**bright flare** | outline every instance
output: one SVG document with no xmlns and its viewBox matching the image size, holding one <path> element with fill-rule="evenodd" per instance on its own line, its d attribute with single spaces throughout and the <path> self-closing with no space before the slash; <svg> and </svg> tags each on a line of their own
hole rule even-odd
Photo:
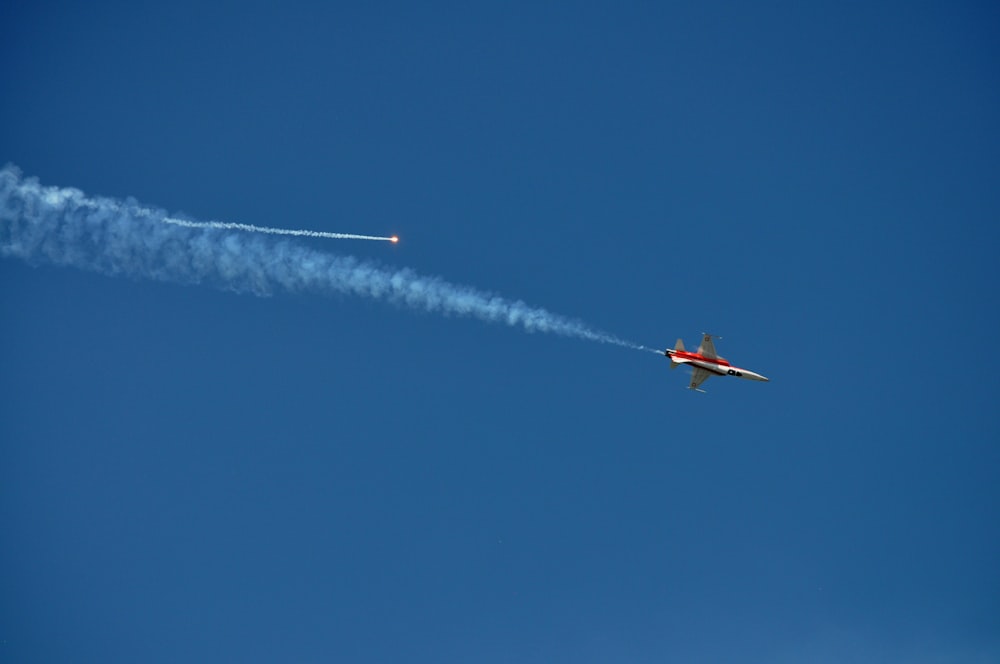
<svg viewBox="0 0 1000 664">
<path fill-rule="evenodd" d="M 397 243 L 400 241 L 399 240 L 398 236 L 393 236 L 388 239 L 393 243 Z"/>
</svg>

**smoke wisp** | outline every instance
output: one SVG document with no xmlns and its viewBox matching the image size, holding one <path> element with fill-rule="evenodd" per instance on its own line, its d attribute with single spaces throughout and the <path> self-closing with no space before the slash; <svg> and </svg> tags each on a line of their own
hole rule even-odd
<svg viewBox="0 0 1000 664">
<path fill-rule="evenodd" d="M 223 230 L 236 230 L 257 233 L 330 239 L 340 239 L 397 242 L 396 237 L 327 232 L 308 230 L 273 228 L 239 223 L 214 221 L 202 222 L 164 217 L 162 222 L 188 228 L 203 228 Z"/>
<path fill-rule="evenodd" d="M 0 256 L 20 258 L 30 263 L 69 266 L 113 276 L 124 276 L 187 284 L 203 284 L 230 291 L 264 296 L 282 292 L 352 295 L 386 301 L 397 306 L 503 324 L 532 332 L 549 333 L 640 350 L 653 350 L 594 329 L 581 322 L 467 286 L 455 284 L 405 268 L 393 268 L 347 256 L 336 255 L 261 234 L 281 229 L 175 219 L 164 211 L 140 206 L 135 200 L 88 196 L 78 189 L 43 186 L 34 178 L 25 178 L 14 166 L 0 168 Z M 295 231 L 286 234 L 327 237 L 312 231 Z"/>
</svg>

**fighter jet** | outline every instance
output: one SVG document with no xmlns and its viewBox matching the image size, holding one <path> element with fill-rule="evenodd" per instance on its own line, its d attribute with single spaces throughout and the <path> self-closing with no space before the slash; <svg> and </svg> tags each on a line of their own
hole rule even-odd
<svg viewBox="0 0 1000 664">
<path fill-rule="evenodd" d="M 689 388 L 703 393 L 699 386 L 712 375 L 729 376 L 759 381 L 769 382 L 768 378 L 749 370 L 733 366 L 727 361 L 716 353 L 713 341 L 713 335 L 704 333 L 701 343 L 696 353 L 686 352 L 682 339 L 678 339 L 674 349 L 666 349 L 664 355 L 671 360 L 671 370 L 682 364 L 688 364 L 692 366 L 693 371 Z"/>
</svg>

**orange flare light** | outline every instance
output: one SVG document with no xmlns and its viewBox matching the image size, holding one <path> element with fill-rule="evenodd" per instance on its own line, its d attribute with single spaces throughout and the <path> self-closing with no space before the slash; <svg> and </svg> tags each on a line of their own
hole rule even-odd
<svg viewBox="0 0 1000 664">
<path fill-rule="evenodd" d="M 392 243 L 398 243 L 399 241 L 399 240 L 398 236 L 395 236 L 395 235 L 389 238 Z"/>
</svg>

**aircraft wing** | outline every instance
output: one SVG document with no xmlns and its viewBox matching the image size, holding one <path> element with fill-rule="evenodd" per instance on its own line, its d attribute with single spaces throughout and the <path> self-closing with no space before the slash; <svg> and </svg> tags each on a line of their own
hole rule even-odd
<svg viewBox="0 0 1000 664">
<path fill-rule="evenodd" d="M 689 388 L 697 390 L 702 383 L 709 378 L 712 374 L 711 372 L 696 366 L 694 367 Z"/>
<path fill-rule="evenodd" d="M 718 357 L 712 340 L 712 336 L 708 334 L 704 334 L 697 353 L 709 359 L 717 359 Z"/>
</svg>

